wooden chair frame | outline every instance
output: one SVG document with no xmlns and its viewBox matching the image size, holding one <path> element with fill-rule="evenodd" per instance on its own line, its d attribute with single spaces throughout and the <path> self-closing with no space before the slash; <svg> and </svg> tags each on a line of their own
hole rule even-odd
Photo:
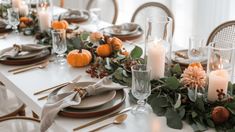
<svg viewBox="0 0 235 132">
<path fill-rule="evenodd" d="M 115 10 L 114 15 L 112 22 L 112 24 L 115 24 L 117 20 L 118 14 L 118 4 L 117 0 L 112 0 L 114 5 L 114 12 Z M 89 1 L 86 8 L 88 10 L 91 8 L 92 4 L 95 0 L 89 0 Z"/>
<path fill-rule="evenodd" d="M 131 22 L 134 22 L 136 17 L 139 12 L 145 8 L 150 7 L 156 7 L 160 8 L 164 11 L 165 11 L 169 18 L 170 16 L 172 19 L 172 34 L 174 34 L 175 22 L 173 14 L 166 6 L 158 2 L 147 2 L 149 3 L 145 3 L 137 8 L 133 15 L 131 19 Z"/>
</svg>

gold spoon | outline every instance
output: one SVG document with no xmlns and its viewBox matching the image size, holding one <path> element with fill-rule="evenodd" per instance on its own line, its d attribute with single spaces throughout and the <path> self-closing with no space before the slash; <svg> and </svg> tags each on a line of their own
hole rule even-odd
<svg viewBox="0 0 235 132">
<path fill-rule="evenodd" d="M 116 116 L 112 123 L 109 123 L 100 127 L 97 128 L 90 131 L 88 132 L 95 132 L 101 129 L 110 125 L 115 124 L 117 125 L 123 123 L 127 118 L 127 114 L 123 114 Z"/>
</svg>

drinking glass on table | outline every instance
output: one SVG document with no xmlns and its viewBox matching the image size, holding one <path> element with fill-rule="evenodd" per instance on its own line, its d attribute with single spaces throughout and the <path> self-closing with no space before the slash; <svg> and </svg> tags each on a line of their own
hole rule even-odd
<svg viewBox="0 0 235 132">
<path fill-rule="evenodd" d="M 59 29 L 61 30 L 53 30 L 51 31 L 52 35 L 52 41 L 53 51 L 57 54 L 56 61 L 59 64 L 64 64 L 66 61 L 64 57 L 64 53 L 67 51 L 66 38 L 66 31 L 63 29 Z"/>
<path fill-rule="evenodd" d="M 141 65 L 136 65 L 132 66 L 131 71 L 132 69 L 132 87 L 131 91 L 134 97 L 138 99 L 137 104 L 132 110 L 133 115 L 134 114 L 143 113 L 150 113 L 152 111 L 150 107 L 147 107 L 145 100 L 150 94 L 151 92 L 150 75 L 151 70 L 147 68 L 147 65 L 145 65 L 139 64 Z"/>
<path fill-rule="evenodd" d="M 16 32 L 18 32 L 17 27 L 20 23 L 19 20 L 19 10 L 15 8 L 9 8 L 8 10 L 7 8 L 8 17 L 8 21 L 9 23 L 15 31 Z"/>
<path fill-rule="evenodd" d="M 99 8 L 93 8 L 89 10 L 91 15 L 91 23 L 95 25 L 98 31 L 100 27 L 100 17 L 101 9 Z"/>
<path fill-rule="evenodd" d="M 188 56 L 192 63 L 193 62 L 197 62 L 201 60 L 204 54 L 203 46 L 205 48 L 203 45 L 204 45 L 204 40 L 199 38 L 200 37 L 190 37 L 189 39 L 189 43 Z"/>
</svg>

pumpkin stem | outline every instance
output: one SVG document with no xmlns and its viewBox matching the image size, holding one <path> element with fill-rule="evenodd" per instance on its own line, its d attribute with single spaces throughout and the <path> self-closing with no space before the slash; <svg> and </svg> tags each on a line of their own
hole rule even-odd
<svg viewBox="0 0 235 132">
<path fill-rule="evenodd" d="M 82 40 L 81 41 L 80 45 L 81 45 L 79 49 L 79 53 L 82 53 L 82 51 L 84 44 Z"/>
</svg>

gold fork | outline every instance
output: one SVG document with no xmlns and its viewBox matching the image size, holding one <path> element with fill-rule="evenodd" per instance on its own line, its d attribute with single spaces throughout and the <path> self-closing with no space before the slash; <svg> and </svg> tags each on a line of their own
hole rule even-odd
<svg viewBox="0 0 235 132">
<path fill-rule="evenodd" d="M 38 65 L 36 65 L 22 69 L 12 72 L 13 74 L 17 74 L 28 71 L 33 69 L 40 68 L 38 69 L 43 69 L 47 67 L 49 63 L 49 61 L 45 61 L 47 62 L 44 62 Z"/>
<path fill-rule="evenodd" d="M 71 81 L 72 82 L 67 82 L 56 86 L 52 87 L 39 91 L 33 94 L 36 95 L 42 93 L 49 90 L 53 90 L 52 89 L 64 87 L 72 83 L 75 83 L 79 81 L 81 77 L 81 75 L 78 76 Z M 38 100 L 42 100 L 47 98 L 49 96 L 47 95 L 45 96 L 39 97 Z"/>
</svg>

